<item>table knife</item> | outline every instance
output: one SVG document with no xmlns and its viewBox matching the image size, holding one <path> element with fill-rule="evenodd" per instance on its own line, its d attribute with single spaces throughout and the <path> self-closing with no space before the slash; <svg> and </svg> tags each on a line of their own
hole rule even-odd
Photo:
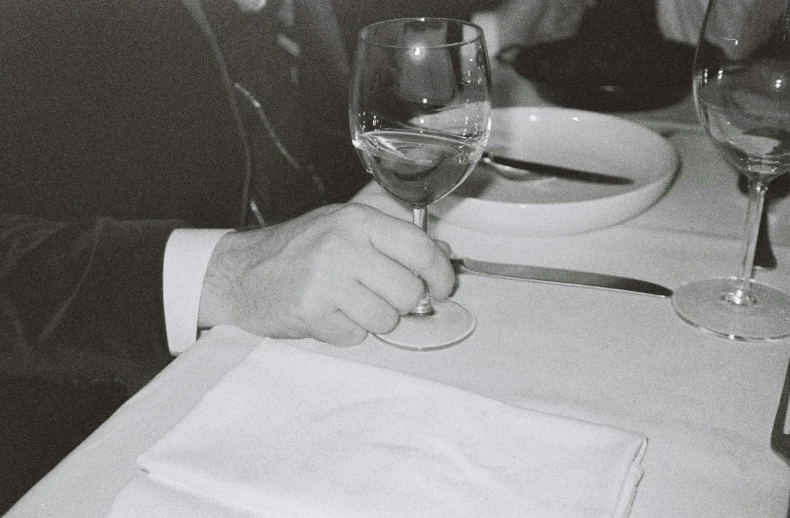
<svg viewBox="0 0 790 518">
<path fill-rule="evenodd" d="M 672 295 L 672 291 L 665 287 L 643 280 L 604 274 L 546 267 L 491 262 L 475 260 L 467 258 L 453 258 L 451 261 L 457 271 L 496 277 L 516 279 L 538 282 L 573 285 L 577 286 L 619 291 L 662 297 L 668 297 Z"/>
<path fill-rule="evenodd" d="M 526 176 L 532 173 L 544 176 L 550 176 L 569 180 L 614 185 L 626 185 L 634 183 L 632 179 L 626 177 L 587 171 L 528 161 L 496 155 L 489 152 L 484 152 L 481 158 L 482 162 L 494 168 L 498 166 L 517 171 L 502 172 L 503 176 L 513 179 L 520 179 L 519 176 Z"/>
</svg>

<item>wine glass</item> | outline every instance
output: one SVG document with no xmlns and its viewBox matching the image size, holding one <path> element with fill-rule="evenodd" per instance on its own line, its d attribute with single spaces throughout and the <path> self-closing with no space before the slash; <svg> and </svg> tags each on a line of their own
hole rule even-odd
<svg viewBox="0 0 790 518">
<path fill-rule="evenodd" d="M 379 22 L 363 28 L 358 35 L 350 97 L 349 118 L 353 143 L 366 169 L 389 194 L 413 207 L 413 222 L 427 232 L 427 206 L 451 192 L 466 179 L 480 158 L 490 133 L 491 113 L 489 64 L 482 30 L 476 25 L 456 20 L 436 18 L 409 18 Z M 475 327 L 475 316 L 466 308 L 451 300 L 434 301 L 427 290 L 419 305 L 401 319 L 393 331 L 378 337 L 391 344 L 407 349 L 426 350 L 451 346 L 469 335 Z"/>
<path fill-rule="evenodd" d="M 770 181 L 790 170 L 790 0 L 751 0 L 746 4 L 741 0 L 710 0 L 696 53 L 693 74 L 693 92 L 699 119 L 720 152 L 749 183 L 749 201 L 746 222 L 742 270 L 738 277 L 693 282 L 680 287 L 673 296 L 673 305 L 677 313 L 688 322 L 713 333 L 734 339 L 754 341 L 777 339 L 790 335 L 790 297 L 783 292 L 752 279 L 756 244 L 766 191 Z"/>
</svg>

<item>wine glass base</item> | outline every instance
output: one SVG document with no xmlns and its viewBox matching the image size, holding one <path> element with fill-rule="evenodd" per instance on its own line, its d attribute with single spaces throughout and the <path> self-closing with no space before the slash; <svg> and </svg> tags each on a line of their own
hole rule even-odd
<svg viewBox="0 0 790 518">
<path fill-rule="evenodd" d="M 759 341 L 776 340 L 790 336 L 790 296 L 774 288 L 758 282 L 752 282 L 751 286 L 753 302 L 745 304 L 737 304 L 729 300 L 728 295 L 736 289 L 736 278 L 722 278 L 688 283 L 675 290 L 672 299 L 673 307 L 679 316 L 688 323 L 714 334 L 734 340 L 751 341 Z"/>
<path fill-rule="evenodd" d="M 402 316 L 398 324 L 393 331 L 376 336 L 390 345 L 407 350 L 424 351 L 442 349 L 453 346 L 470 335 L 475 328 L 476 322 L 474 315 L 465 307 L 450 300 L 439 301 L 433 301 L 434 313 L 430 315 L 422 315 L 410 314 Z"/>
</svg>

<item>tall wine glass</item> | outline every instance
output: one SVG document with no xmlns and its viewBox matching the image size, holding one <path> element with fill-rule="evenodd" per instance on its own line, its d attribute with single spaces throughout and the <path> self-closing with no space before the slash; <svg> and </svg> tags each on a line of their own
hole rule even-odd
<svg viewBox="0 0 790 518">
<path fill-rule="evenodd" d="M 790 171 L 790 0 L 710 0 L 696 54 L 693 75 L 694 96 L 699 119 L 716 146 L 731 165 L 748 179 L 750 196 L 746 221 L 742 269 L 738 277 L 693 282 L 680 287 L 673 296 L 673 304 L 678 314 L 693 325 L 726 337 L 743 340 L 769 340 L 790 336 L 790 298 L 787 294 L 752 279 L 756 243 L 766 190 L 771 180 Z"/>
<path fill-rule="evenodd" d="M 479 160 L 488 138 L 491 124 L 490 73 L 483 33 L 479 26 L 456 20 L 433 18 L 410 18 L 385 21 L 365 27 L 358 35 L 351 90 L 349 117 L 353 143 L 366 169 L 385 190 L 395 197 L 411 205 L 414 223 L 427 232 L 427 206 L 448 194 L 464 181 Z M 420 303 L 410 314 L 403 316 L 394 331 L 378 337 L 393 345 L 411 349 L 424 350 L 448 347 L 468 336 L 475 327 L 475 317 L 469 310 L 453 301 L 432 301 L 427 291 Z"/>
</svg>

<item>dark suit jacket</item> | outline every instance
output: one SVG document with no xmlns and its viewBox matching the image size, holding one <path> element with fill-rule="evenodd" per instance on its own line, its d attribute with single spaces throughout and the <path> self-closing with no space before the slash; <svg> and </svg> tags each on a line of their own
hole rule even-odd
<svg viewBox="0 0 790 518">
<path fill-rule="evenodd" d="M 238 119 L 236 99 L 213 41 L 187 7 L 196 2 L 173 0 L 0 0 L 0 309 L 0 370 L 56 378 L 117 377 L 135 390 L 171 360 L 165 338 L 161 292 L 163 251 L 170 232 L 178 226 L 237 227 L 244 224 L 245 192 L 249 185 L 249 147 Z M 301 106 L 320 114 L 308 131 L 308 137 L 322 142 L 307 148 L 326 152 L 313 160 L 321 164 L 330 202 L 348 199 L 366 180 L 348 141 L 345 107 L 345 70 L 332 72 L 319 37 L 303 46 L 308 56 Z M 285 187 L 274 186 L 269 194 L 279 205 L 282 219 L 308 210 L 314 203 L 303 198 L 309 187 L 293 187 L 293 178 L 282 178 Z M 315 26 L 303 30 L 314 35 Z"/>
</svg>

